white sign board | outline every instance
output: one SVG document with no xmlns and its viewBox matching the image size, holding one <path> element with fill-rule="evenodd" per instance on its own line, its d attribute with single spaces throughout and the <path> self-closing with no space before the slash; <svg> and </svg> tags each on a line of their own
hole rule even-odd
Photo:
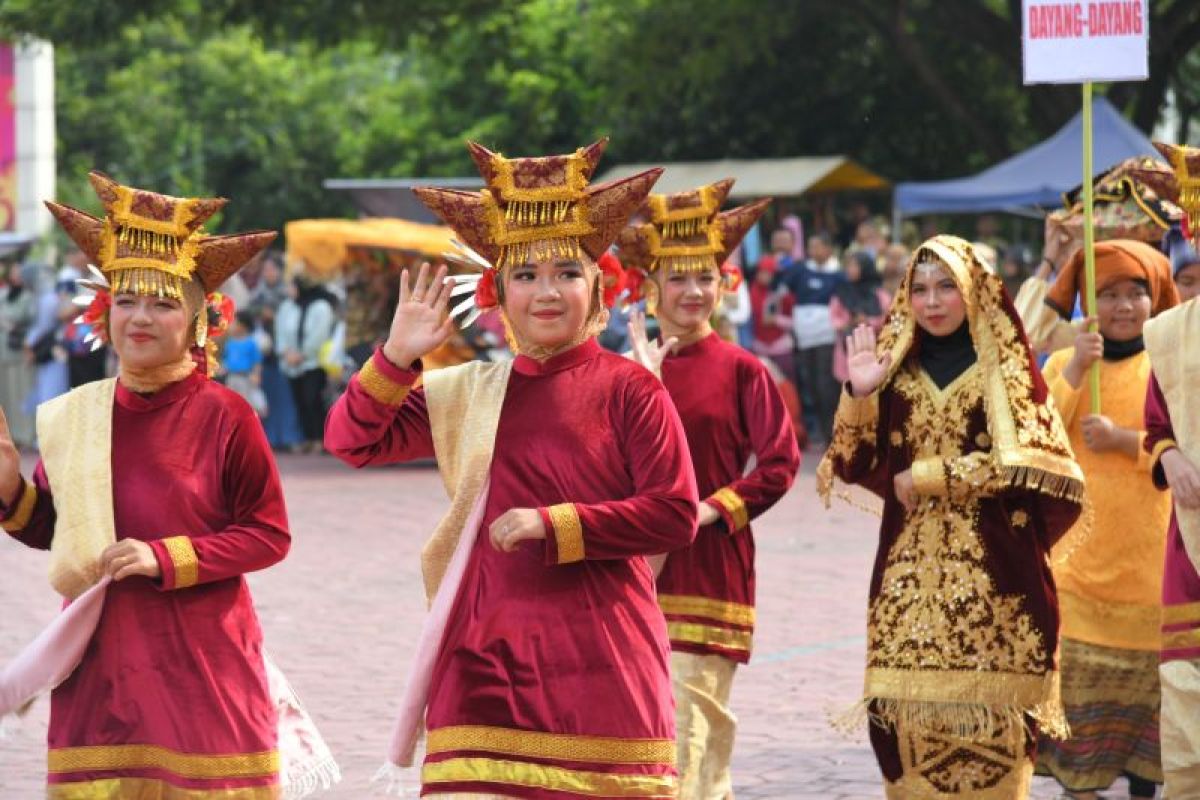
<svg viewBox="0 0 1200 800">
<path fill-rule="evenodd" d="M 1023 0 L 1023 46 L 1025 83 L 1071 83 L 1143 80 L 1148 77 L 1148 0 L 1102 0 L 1095 2 L 1064 2 L 1052 0 Z"/>
</svg>

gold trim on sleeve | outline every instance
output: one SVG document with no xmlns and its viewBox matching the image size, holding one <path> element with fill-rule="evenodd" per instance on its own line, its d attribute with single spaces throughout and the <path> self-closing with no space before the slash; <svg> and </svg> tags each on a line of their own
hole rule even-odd
<svg viewBox="0 0 1200 800">
<path fill-rule="evenodd" d="M 429 755 L 458 751 L 489 752 L 503 755 L 574 762 L 590 762 L 606 764 L 674 764 L 676 755 L 675 742 L 665 739 L 627 739 L 623 738 L 549 733 L 488 726 L 464 725 L 440 728 L 429 731 L 426 750 Z"/>
<path fill-rule="evenodd" d="M 190 538 L 186 536 L 174 536 L 163 539 L 162 542 L 172 562 L 174 570 L 174 584 L 168 588 L 176 589 L 188 588 L 195 585 L 198 581 L 198 558 Z"/>
<path fill-rule="evenodd" d="M 932 458 L 921 458 L 914 461 L 911 466 L 911 471 L 914 489 L 917 494 L 924 496 L 947 496 L 948 488 L 943 460 L 939 458 Z"/>
<path fill-rule="evenodd" d="M 7 520 L 3 521 L 0 525 L 7 532 L 13 533 L 23 530 L 28 524 L 32 516 L 36 503 L 38 494 L 35 485 L 30 481 L 26 481 L 21 495 L 16 502 L 14 512 Z"/>
<path fill-rule="evenodd" d="M 375 366 L 373 355 L 358 372 L 357 378 L 361 387 L 374 399 L 382 404 L 394 406 L 401 405 L 411 389 L 411 385 L 396 382 L 387 376 Z"/>
<path fill-rule="evenodd" d="M 847 390 L 843 389 L 835 415 L 850 426 L 862 426 L 874 424 L 878 418 L 879 404 L 879 397 L 878 390 L 865 397 L 860 398 L 853 395 Z"/>
<path fill-rule="evenodd" d="M 1168 450 L 1179 447 L 1175 439 L 1167 438 L 1157 442 L 1152 449 L 1149 455 L 1151 467 L 1152 469 L 1157 466 L 1163 454 Z"/>
<path fill-rule="evenodd" d="M 749 514 L 743 499 L 737 492 L 728 487 L 722 487 L 712 494 L 708 499 L 718 503 L 732 518 L 736 529 L 730 533 L 744 529 L 749 523 Z"/>
<path fill-rule="evenodd" d="M 548 506 L 547 512 L 552 524 L 557 547 L 558 563 L 563 564 L 571 563 L 583 560 L 585 556 L 585 550 L 581 520 L 573 503 L 564 503 Z"/>
<path fill-rule="evenodd" d="M 677 781 L 670 775 L 632 774 L 576 770 L 539 764 L 475 757 L 471 758 L 456 758 L 426 763 L 422 769 L 422 784 L 463 783 L 483 783 L 548 790 L 590 797 L 631 797 L 667 800 L 677 796 Z"/>
<path fill-rule="evenodd" d="M 756 611 L 753 606 L 698 596 L 676 595 L 659 595 L 658 599 L 660 607 L 665 614 L 700 617 L 711 619 L 725 623 L 749 627 L 755 625 Z"/>
<path fill-rule="evenodd" d="M 751 651 L 752 635 L 750 631 L 733 630 L 719 627 L 694 623 L 668 621 L 667 625 L 669 638 L 673 642 L 715 647 L 748 653 Z"/>
<path fill-rule="evenodd" d="M 56 774 L 134 769 L 160 769 L 185 778 L 246 778 L 275 775 L 279 772 L 280 762 L 278 751 L 220 755 L 185 753 L 151 745 L 114 745 L 110 746 L 88 746 L 50 749 L 48 753 L 48 772 Z"/>
</svg>

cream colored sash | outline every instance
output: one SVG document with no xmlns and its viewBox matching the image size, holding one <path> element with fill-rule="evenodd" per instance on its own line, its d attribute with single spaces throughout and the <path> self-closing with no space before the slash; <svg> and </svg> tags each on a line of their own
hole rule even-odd
<svg viewBox="0 0 1200 800">
<path fill-rule="evenodd" d="M 1195 464 L 1200 466 L 1200 301 L 1194 300 L 1157 316 L 1146 323 L 1144 335 L 1153 370 L 1167 403 L 1176 441 L 1181 451 Z M 1200 572 L 1200 511 L 1175 506 L 1176 515 L 1188 555 L 1196 569 Z"/>
<path fill-rule="evenodd" d="M 499 419 L 512 367 L 511 361 L 497 363 L 475 362 L 428 372 L 423 377 L 436 458 L 446 490 L 451 499 L 451 506 L 423 547 L 421 556 L 422 572 L 428 602 L 432 602 L 477 497 L 489 473 Z"/>
<path fill-rule="evenodd" d="M 86 384 L 40 406 L 37 413 L 37 428 L 42 460 L 53 492 L 56 521 L 51 547 L 49 578 L 52 588 L 68 599 L 75 599 L 101 578 L 99 559 L 103 551 L 116 541 L 111 464 L 112 419 L 116 382 L 114 378 Z"/>
</svg>

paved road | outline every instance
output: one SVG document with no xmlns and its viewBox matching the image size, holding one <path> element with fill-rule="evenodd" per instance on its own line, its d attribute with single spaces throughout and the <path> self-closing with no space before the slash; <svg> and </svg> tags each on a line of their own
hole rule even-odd
<svg viewBox="0 0 1200 800">
<path fill-rule="evenodd" d="M 345 781 L 325 797 L 348 800 L 372 797 L 368 781 L 382 760 L 390 723 L 423 610 L 417 561 L 418 547 L 446 504 L 440 480 L 433 468 L 394 468 L 354 472 L 327 456 L 282 456 L 281 463 L 294 533 L 294 546 L 286 563 L 250 578 L 269 647 L 318 722 L 343 767 Z M 738 800 L 862 800 L 882 797 L 878 774 L 864 737 L 851 741 L 830 730 L 827 715 L 854 702 L 860 689 L 864 642 L 862 634 L 867 577 L 873 554 L 876 520 L 848 506 L 820 510 L 813 488 L 811 453 L 794 491 L 757 523 L 760 621 L 753 662 L 740 670 L 732 701 L 741 723 L 735 758 L 735 784 Z M 0 542 L 0 609 L 0 660 L 10 658 L 56 612 L 57 602 L 44 581 L 45 557 L 8 541 Z M 47 704 L 42 700 L 0 748 L 0 799 L 23 800 L 41 797 Z M 1054 787 L 1040 780 L 1032 796 L 1040 800 L 1055 797 Z"/>
</svg>

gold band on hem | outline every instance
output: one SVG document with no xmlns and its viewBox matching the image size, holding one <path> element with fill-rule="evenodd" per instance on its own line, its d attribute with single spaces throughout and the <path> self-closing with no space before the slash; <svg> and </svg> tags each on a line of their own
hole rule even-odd
<svg viewBox="0 0 1200 800">
<path fill-rule="evenodd" d="M 717 647 L 724 649 L 749 653 L 751 649 L 752 633 L 748 631 L 741 631 L 694 623 L 668 621 L 667 625 L 669 638 L 672 642 Z"/>
<path fill-rule="evenodd" d="M 1146 651 L 1158 651 L 1161 645 L 1162 606 L 1142 606 L 1106 602 L 1078 595 L 1060 585 L 1058 594 L 1061 620 L 1061 637 L 1101 646 Z"/>
<path fill-rule="evenodd" d="M 110 800 L 115 797 L 124 800 L 279 800 L 282 796 L 282 790 L 278 785 L 247 787 L 207 789 L 184 788 L 171 785 L 161 780 L 148 778 L 120 777 L 88 781 L 47 784 L 45 797 L 49 800 Z"/>
<path fill-rule="evenodd" d="M 1170 633 L 1163 633 L 1161 650 L 1171 650 L 1200 648 L 1200 629 L 1188 630 Z"/>
<path fill-rule="evenodd" d="M 188 588 L 198 583 L 198 558 L 189 536 L 174 536 L 163 539 L 162 542 L 170 557 L 174 568 L 174 584 L 167 588 L 176 589 Z"/>
<path fill-rule="evenodd" d="M 1051 671 L 1040 675 L 970 670 L 923 670 L 869 667 L 866 673 L 864 693 L 866 697 L 914 701 L 950 703 L 966 703 L 997 707 L 1019 707 L 1032 709 L 1059 696 L 1059 672 Z"/>
<path fill-rule="evenodd" d="M 539 764 L 484 758 L 457 758 L 434 762 L 426 762 L 422 769 L 422 785 L 445 783 L 487 783 L 543 789 L 592 797 L 633 797 L 662 799 L 675 798 L 677 789 L 675 777 L 668 775 L 627 774 L 583 771 Z"/>
<path fill-rule="evenodd" d="M 547 512 L 552 524 L 557 548 L 557 564 L 566 564 L 584 560 L 585 554 L 582 526 L 575 506 L 571 502 L 548 506 Z"/>
<path fill-rule="evenodd" d="M 664 614 L 701 617 L 731 624 L 750 627 L 754 625 L 756 620 L 756 610 L 753 606 L 699 596 L 677 595 L 660 595 L 657 600 Z"/>
<path fill-rule="evenodd" d="M 427 755 L 457 751 L 491 752 L 505 755 L 576 762 L 592 762 L 606 764 L 674 764 L 676 755 L 675 743 L 668 739 L 641 739 L 550 733 L 488 726 L 462 725 L 429 730 L 426 749 Z"/>
<path fill-rule="evenodd" d="M 135 745 L 87 746 L 49 749 L 47 757 L 48 773 L 86 772 L 125 769 L 159 769 L 187 778 L 240 778 L 267 777 L 278 774 L 280 766 L 278 751 L 219 755 L 184 753 L 157 746 Z"/>
<path fill-rule="evenodd" d="M 9 519 L 3 521 L 0 525 L 6 532 L 15 533 L 24 529 L 28 524 L 32 516 L 36 504 L 38 493 L 32 481 L 26 481 L 21 495 L 15 503 L 15 509 Z"/>
<path fill-rule="evenodd" d="M 1162 609 L 1162 625 L 1168 625 L 1195 623 L 1200 623 L 1200 602 L 1193 602 L 1184 604 L 1164 605 Z"/>
<path fill-rule="evenodd" d="M 357 379 L 361 387 L 375 400 L 385 405 L 394 406 L 401 405 L 411 389 L 411 385 L 396 382 L 385 375 L 374 365 L 373 356 L 362 366 L 357 375 Z"/>
<path fill-rule="evenodd" d="M 944 497 L 949 493 L 943 461 L 939 458 L 921 458 L 914 461 L 911 466 L 911 474 L 915 493 L 924 496 Z"/>
<path fill-rule="evenodd" d="M 734 525 L 734 529 L 731 533 L 744 529 L 749 523 L 749 514 L 743 499 L 738 493 L 729 487 L 722 487 L 714 492 L 708 499 L 720 505 L 732 518 Z"/>
</svg>

